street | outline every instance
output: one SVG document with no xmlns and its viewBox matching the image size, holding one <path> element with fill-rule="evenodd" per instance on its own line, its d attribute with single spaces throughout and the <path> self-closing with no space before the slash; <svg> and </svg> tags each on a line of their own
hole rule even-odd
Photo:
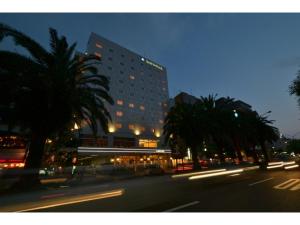
<svg viewBox="0 0 300 225">
<path fill-rule="evenodd" d="M 37 193 L 18 194 L 11 196 L 0 197 L 0 211 L 27 211 L 50 212 L 300 212 L 300 172 L 298 169 L 286 171 L 279 169 L 269 171 L 256 170 L 211 177 L 207 177 L 202 179 L 188 180 L 190 176 L 178 177 L 173 177 L 169 175 L 153 177 L 146 177 L 97 185 L 74 187 L 63 186 L 55 189 Z"/>
</svg>

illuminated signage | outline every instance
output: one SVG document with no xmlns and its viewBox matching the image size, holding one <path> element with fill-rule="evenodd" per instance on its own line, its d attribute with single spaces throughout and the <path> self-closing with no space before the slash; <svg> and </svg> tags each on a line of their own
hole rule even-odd
<svg viewBox="0 0 300 225">
<path fill-rule="evenodd" d="M 157 64 L 142 57 L 141 60 L 142 61 L 149 65 L 154 67 L 162 71 L 163 71 L 163 67 Z"/>
</svg>

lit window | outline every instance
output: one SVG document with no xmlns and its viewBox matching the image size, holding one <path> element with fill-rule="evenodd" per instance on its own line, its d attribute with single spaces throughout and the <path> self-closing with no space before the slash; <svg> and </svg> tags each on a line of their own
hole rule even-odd
<svg viewBox="0 0 300 225">
<path fill-rule="evenodd" d="M 121 100 L 117 100 L 117 104 L 119 105 L 123 105 L 123 101 Z"/>
<path fill-rule="evenodd" d="M 101 48 L 102 50 L 103 46 L 101 44 L 97 43 L 96 42 L 96 46 L 97 48 Z"/>
<path fill-rule="evenodd" d="M 139 147 L 150 148 L 157 148 L 157 142 L 156 140 L 144 139 L 139 139 Z"/>
<path fill-rule="evenodd" d="M 162 91 L 166 91 L 166 88 L 165 87 L 161 88 L 164 90 Z"/>
<path fill-rule="evenodd" d="M 141 111 L 142 110 L 145 110 L 145 107 L 144 106 L 140 106 Z"/>
<path fill-rule="evenodd" d="M 130 108 L 134 108 L 134 104 L 132 103 L 130 103 L 129 106 Z"/>
<path fill-rule="evenodd" d="M 115 127 L 119 129 L 122 128 L 122 124 L 121 123 L 117 123 L 116 122 Z"/>
<path fill-rule="evenodd" d="M 122 117 L 123 116 L 123 112 L 121 111 L 117 111 L 116 114 L 118 117 Z"/>
<path fill-rule="evenodd" d="M 159 120 L 159 123 L 162 124 L 163 124 L 163 120 Z"/>
<path fill-rule="evenodd" d="M 132 130 L 134 129 L 134 125 L 130 124 L 129 123 L 128 127 L 131 131 Z"/>
<path fill-rule="evenodd" d="M 165 106 L 163 107 L 167 107 L 167 104 L 166 103 L 162 104 Z"/>
<path fill-rule="evenodd" d="M 132 80 L 136 79 L 135 78 L 135 76 L 131 75 L 128 77 Z"/>
<path fill-rule="evenodd" d="M 103 56 L 99 53 L 97 52 L 93 53 L 96 54 L 94 55 L 100 58 Z"/>
</svg>

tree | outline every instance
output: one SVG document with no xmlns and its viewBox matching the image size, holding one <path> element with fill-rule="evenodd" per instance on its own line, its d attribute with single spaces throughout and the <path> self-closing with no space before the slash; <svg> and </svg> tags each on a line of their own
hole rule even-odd
<svg viewBox="0 0 300 225">
<path fill-rule="evenodd" d="M 42 158 L 44 149 L 45 141 L 48 137 L 58 133 L 76 122 L 78 124 L 85 120 L 95 135 L 97 132 L 97 128 L 99 123 L 104 131 L 107 132 L 108 123 L 111 119 L 110 115 L 106 108 L 105 103 L 113 104 L 113 101 L 109 94 L 109 81 L 104 75 L 99 75 L 95 65 L 100 61 L 99 57 L 92 55 L 83 55 L 75 54 L 76 43 L 69 45 L 65 36 L 58 36 L 57 31 L 51 28 L 49 29 L 50 39 L 50 47 L 49 51 L 25 34 L 14 29 L 4 24 L 0 24 L 0 41 L 7 37 L 11 37 L 15 44 L 27 50 L 28 54 L 20 54 L 15 52 L 0 50 L 0 105 L 5 107 L 9 112 L 8 122 L 27 130 L 30 137 L 30 145 L 26 160 L 25 168 L 33 171 L 30 176 L 26 177 L 26 184 L 39 184 L 38 173 Z"/>
<path fill-rule="evenodd" d="M 180 103 L 171 108 L 167 115 L 165 119 L 164 129 L 165 143 L 170 143 L 171 142 L 173 146 L 177 143 L 184 143 L 183 146 L 191 149 L 192 156 L 193 162 L 193 169 L 200 169 L 201 167 L 199 163 L 198 156 L 198 147 L 202 145 L 203 141 L 203 132 L 201 129 L 201 124 L 199 120 L 197 106 L 192 104 Z"/>
<path fill-rule="evenodd" d="M 290 140 L 287 145 L 286 148 L 287 152 L 291 153 L 294 152 L 295 154 L 299 154 L 300 152 L 300 140 L 298 139 L 292 139 L 294 140 Z"/>
</svg>

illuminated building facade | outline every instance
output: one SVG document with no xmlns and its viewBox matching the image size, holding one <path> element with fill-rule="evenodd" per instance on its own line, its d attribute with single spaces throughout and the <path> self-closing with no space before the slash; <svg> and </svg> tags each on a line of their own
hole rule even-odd
<svg viewBox="0 0 300 225">
<path fill-rule="evenodd" d="M 80 131 L 81 135 L 81 145 L 85 147 L 95 147 L 100 151 L 100 147 L 107 150 L 106 148 L 114 149 L 118 148 L 151 149 L 164 149 L 162 134 L 163 122 L 168 110 L 168 104 L 169 96 L 168 91 L 167 72 L 165 67 L 145 57 L 135 53 L 92 32 L 88 42 L 86 54 L 92 54 L 101 57 L 101 63 L 97 66 L 99 74 L 107 76 L 110 81 L 110 94 L 116 103 L 112 106 L 107 104 L 107 108 L 111 115 L 113 121 L 109 125 L 109 134 L 105 134 L 100 128 L 96 140 L 91 136 L 91 132 L 88 126 L 83 126 Z M 84 152 L 89 151 L 86 149 L 81 151 Z"/>
</svg>

